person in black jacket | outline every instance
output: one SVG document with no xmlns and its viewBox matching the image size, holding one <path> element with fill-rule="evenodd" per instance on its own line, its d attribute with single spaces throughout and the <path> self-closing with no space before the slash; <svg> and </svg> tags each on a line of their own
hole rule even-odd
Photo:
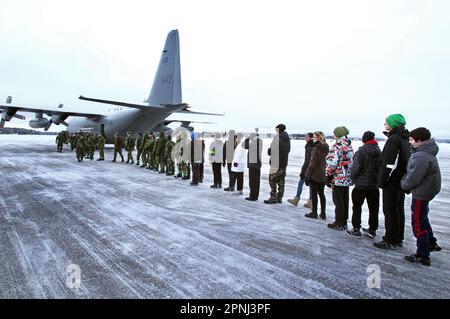
<svg viewBox="0 0 450 319">
<path fill-rule="evenodd" d="M 261 167 L 262 159 L 263 140 L 259 136 L 257 133 L 252 133 L 244 142 L 244 148 L 248 150 L 247 161 L 247 166 L 249 170 L 249 183 L 250 193 L 246 200 L 253 201 L 257 201 L 259 196 L 260 186 Z"/>
<path fill-rule="evenodd" d="M 288 202 L 296 207 L 298 205 L 303 188 L 304 183 L 305 185 L 306 174 L 314 145 L 313 137 L 313 133 L 307 133 L 305 136 L 306 145 L 305 146 L 305 153 L 304 162 L 301 170 L 299 183 L 298 184 L 296 196 L 292 199 L 288 199 Z M 312 193 L 310 187 L 310 191 L 308 201 L 304 206 L 308 208 L 312 208 Z"/>
<path fill-rule="evenodd" d="M 400 114 L 392 114 L 386 118 L 385 126 L 388 138 L 382 152 L 380 170 L 378 176 L 378 187 L 383 189 L 383 210 L 385 217 L 385 234 L 382 241 L 374 243 L 374 246 L 381 249 L 395 249 L 403 246 L 405 219 L 404 203 L 405 199 L 405 194 L 401 187 L 401 181 L 407 170 L 407 165 L 410 156 L 409 135 L 409 131 L 405 128 L 406 122 L 404 117 Z"/>
<path fill-rule="evenodd" d="M 364 233 L 373 239 L 376 235 L 376 231 L 378 227 L 379 199 L 379 190 L 377 186 L 377 179 L 381 158 L 381 151 L 375 139 L 375 133 L 368 131 L 363 134 L 362 141 L 364 144 L 355 154 L 353 158 L 353 164 L 351 174 L 352 181 L 355 186 L 352 192 L 353 212 L 352 219 L 353 229 L 346 232 L 349 236 L 357 238 L 361 237 L 361 222 L 362 206 L 366 199 L 369 210 L 369 229 L 363 228 Z"/>
<path fill-rule="evenodd" d="M 288 163 L 288 158 L 290 150 L 290 138 L 286 130 L 286 126 L 283 124 L 279 124 L 276 128 L 277 134 L 274 138 L 268 151 L 268 155 L 270 156 L 270 163 L 269 182 L 271 189 L 270 198 L 263 202 L 267 204 L 281 204 L 284 193 L 286 170 Z"/>
<path fill-rule="evenodd" d="M 228 134 L 228 140 L 224 142 L 223 155 L 223 166 L 224 168 L 227 164 L 229 179 L 229 186 L 223 190 L 226 191 L 233 192 L 236 183 L 236 179 L 231 169 L 232 169 L 233 160 L 234 156 L 234 152 L 237 146 L 236 139 L 236 134 L 234 130 L 230 130 Z"/>
</svg>

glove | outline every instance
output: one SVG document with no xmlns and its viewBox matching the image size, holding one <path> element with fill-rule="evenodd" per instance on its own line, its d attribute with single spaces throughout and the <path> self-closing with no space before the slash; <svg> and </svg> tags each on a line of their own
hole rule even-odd
<svg viewBox="0 0 450 319">
<path fill-rule="evenodd" d="M 238 167 L 238 163 L 234 162 L 233 165 L 234 167 Z"/>
<path fill-rule="evenodd" d="M 305 181 L 305 185 L 308 186 L 310 186 L 310 181 L 311 183 L 310 179 L 306 179 Z"/>
<path fill-rule="evenodd" d="M 301 179 L 305 180 L 306 179 L 305 176 L 306 178 L 305 174 L 301 173 L 299 174 L 301 175 L 299 175 Z"/>
<path fill-rule="evenodd" d="M 223 167 L 227 166 L 226 165 L 225 161 L 223 164 Z"/>
</svg>

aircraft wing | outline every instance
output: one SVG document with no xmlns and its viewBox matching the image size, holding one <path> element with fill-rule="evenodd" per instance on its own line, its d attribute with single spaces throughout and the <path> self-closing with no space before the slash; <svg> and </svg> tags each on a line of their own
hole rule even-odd
<svg viewBox="0 0 450 319">
<path fill-rule="evenodd" d="M 103 114 L 90 112 L 82 112 L 74 110 L 65 109 L 61 103 L 59 107 L 46 107 L 29 105 L 19 104 L 6 103 L 4 104 L 0 104 L 0 111 L 1 115 L 0 122 L 0 128 L 4 128 L 5 122 L 9 121 L 13 118 L 17 118 L 22 120 L 26 119 L 24 115 L 15 114 L 20 111 L 23 112 L 30 112 L 40 114 L 40 118 L 42 119 L 42 115 L 45 114 L 52 117 L 49 119 L 45 119 L 41 120 L 46 122 L 38 126 L 34 127 L 30 124 L 33 128 L 39 128 L 43 127 L 47 131 L 52 124 L 62 124 L 68 127 L 68 125 L 65 121 L 68 117 L 72 116 L 79 117 L 84 117 L 94 119 L 104 116 Z"/>
<path fill-rule="evenodd" d="M 102 117 L 103 114 L 91 112 L 82 112 L 66 109 L 64 108 L 52 107 L 34 106 L 30 105 L 14 104 L 10 104 L 4 103 L 6 104 L 0 104 L 0 112 L 5 112 L 12 111 L 19 112 L 17 111 L 28 112 L 42 112 L 42 113 L 50 116 L 53 115 L 62 115 L 82 117 L 87 117 L 91 118 L 96 117 Z"/>
</svg>

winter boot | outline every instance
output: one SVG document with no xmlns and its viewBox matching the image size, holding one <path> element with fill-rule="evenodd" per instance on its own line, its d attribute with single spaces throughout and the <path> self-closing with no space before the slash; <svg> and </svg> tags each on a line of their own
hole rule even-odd
<svg viewBox="0 0 450 319">
<path fill-rule="evenodd" d="M 278 202 L 278 198 L 274 197 L 270 197 L 268 200 L 264 200 L 264 203 L 267 204 L 277 204 Z"/>
<path fill-rule="evenodd" d="M 345 227 L 341 225 L 340 225 L 335 221 L 332 223 L 327 225 L 328 227 L 328 228 L 336 230 L 341 231 L 345 230 Z"/>
<path fill-rule="evenodd" d="M 291 204 L 295 206 L 297 206 L 299 202 L 300 198 L 299 197 L 295 197 L 292 199 L 288 199 L 287 201 Z"/>
<path fill-rule="evenodd" d="M 320 219 L 322 220 L 326 220 L 326 214 L 325 213 L 321 213 L 320 215 Z"/>
<path fill-rule="evenodd" d="M 393 250 L 397 249 L 397 247 L 393 245 L 386 242 L 387 241 L 382 240 L 382 241 L 374 243 L 374 246 L 380 249 L 384 249 Z"/>
<path fill-rule="evenodd" d="M 305 214 L 305 217 L 313 219 L 318 219 L 318 217 L 317 213 L 309 212 L 311 213 Z"/>
<path fill-rule="evenodd" d="M 304 205 L 304 207 L 311 209 L 312 207 L 312 201 L 313 200 L 309 199 L 308 200 Z"/>
<path fill-rule="evenodd" d="M 432 245 L 430 245 L 430 252 L 437 252 L 442 250 L 442 248 L 436 243 Z"/>
<path fill-rule="evenodd" d="M 426 258 L 418 256 L 417 254 L 412 254 L 414 255 L 406 256 L 404 258 L 405 260 L 414 263 L 420 263 L 425 266 L 431 266 L 431 262 L 430 258 Z"/>
</svg>

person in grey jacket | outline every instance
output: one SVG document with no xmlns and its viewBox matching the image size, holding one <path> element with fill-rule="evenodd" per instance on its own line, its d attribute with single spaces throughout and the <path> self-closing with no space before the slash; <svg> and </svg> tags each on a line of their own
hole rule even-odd
<svg viewBox="0 0 450 319">
<path fill-rule="evenodd" d="M 413 151 L 407 166 L 407 173 L 401 181 L 401 186 L 404 191 L 408 193 L 412 193 L 412 217 L 411 221 L 414 235 L 417 240 L 417 253 L 410 256 L 405 256 L 405 260 L 412 262 L 418 262 L 423 265 L 430 266 L 430 251 L 437 251 L 441 250 L 434 235 L 428 218 L 429 206 L 430 201 L 441 191 L 441 175 L 439 165 L 436 156 L 439 152 L 439 148 L 428 129 L 421 127 L 410 132 L 410 143 L 413 147 Z"/>
</svg>

